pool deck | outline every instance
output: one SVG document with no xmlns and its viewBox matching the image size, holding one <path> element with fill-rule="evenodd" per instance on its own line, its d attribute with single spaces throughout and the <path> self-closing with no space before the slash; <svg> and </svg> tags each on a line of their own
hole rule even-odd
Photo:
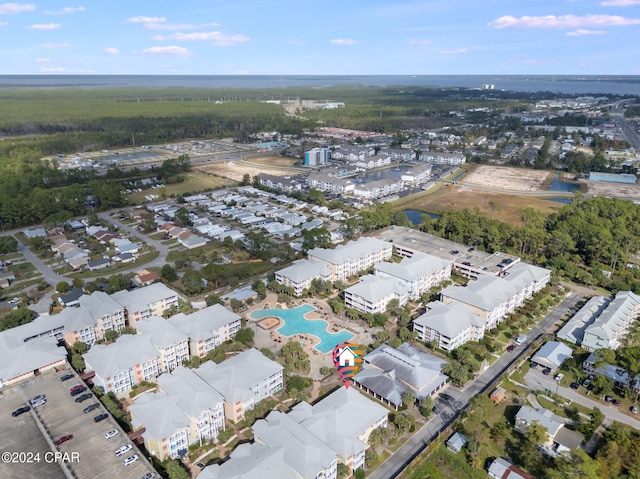
<svg viewBox="0 0 640 479">
<path fill-rule="evenodd" d="M 327 303 L 323 300 L 306 298 L 307 299 L 295 299 L 287 308 L 292 308 L 304 304 L 313 305 L 316 309 L 304 315 L 309 319 L 324 319 L 329 325 L 326 331 L 331 332 L 343 329 L 355 335 L 353 341 L 362 344 L 372 343 L 375 330 L 363 327 L 358 323 L 344 319 L 337 318 Z M 254 342 L 257 349 L 266 348 L 277 354 L 285 343 L 289 340 L 301 340 L 296 336 L 289 337 L 281 335 L 274 329 L 270 331 L 263 329 L 257 325 L 257 321 L 248 315 L 255 310 L 272 309 L 276 307 L 278 303 L 276 293 L 268 292 L 265 300 L 255 303 L 243 314 L 247 320 L 249 326 L 255 331 Z M 316 380 L 324 378 L 319 372 L 321 367 L 325 366 L 333 368 L 334 366 L 330 354 L 322 354 L 314 347 L 319 342 L 319 338 L 311 335 L 307 335 L 312 340 L 304 341 L 303 349 L 308 354 L 311 361 L 311 369 L 309 376 Z"/>
</svg>

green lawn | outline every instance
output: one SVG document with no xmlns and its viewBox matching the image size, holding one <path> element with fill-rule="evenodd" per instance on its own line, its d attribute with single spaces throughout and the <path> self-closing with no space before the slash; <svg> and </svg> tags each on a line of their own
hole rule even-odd
<svg viewBox="0 0 640 479">
<path fill-rule="evenodd" d="M 230 180 L 200 172 L 191 172 L 184 175 L 185 181 L 175 184 L 171 184 L 161 189 L 150 189 L 130 194 L 128 199 L 129 205 L 139 205 L 147 202 L 145 196 L 154 194 L 160 196 L 170 197 L 174 195 L 183 195 L 187 193 L 192 193 L 215 190 L 231 185 L 235 183 Z"/>
<path fill-rule="evenodd" d="M 487 479 L 487 474 L 483 470 L 474 468 L 466 462 L 464 453 L 454 454 L 447 450 L 445 446 L 441 445 L 437 450 L 417 465 L 410 465 L 401 477 L 409 479 Z"/>
<path fill-rule="evenodd" d="M 129 263 L 125 263 L 110 267 L 109 267 L 94 271 L 85 271 L 68 274 L 67 276 L 71 278 L 90 278 L 105 277 L 111 275 L 143 265 L 153 260 L 159 256 L 159 251 L 154 251 L 141 255 L 136 261 Z"/>
</svg>

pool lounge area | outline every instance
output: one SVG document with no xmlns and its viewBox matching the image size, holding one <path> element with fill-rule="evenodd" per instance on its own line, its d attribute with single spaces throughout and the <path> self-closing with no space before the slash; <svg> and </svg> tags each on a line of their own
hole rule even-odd
<svg viewBox="0 0 640 479">
<path fill-rule="evenodd" d="M 254 320 L 260 320 L 270 317 L 277 317 L 282 321 L 282 325 L 276 329 L 280 335 L 289 337 L 301 334 L 316 337 L 321 341 L 313 347 L 324 355 L 331 352 L 336 345 L 355 337 L 355 335 L 345 330 L 334 333 L 327 331 L 329 324 L 327 321 L 320 319 L 307 319 L 305 315 L 316 310 L 314 306 L 307 304 L 289 309 L 271 309 L 255 310 L 249 313 L 249 317 Z"/>
</svg>

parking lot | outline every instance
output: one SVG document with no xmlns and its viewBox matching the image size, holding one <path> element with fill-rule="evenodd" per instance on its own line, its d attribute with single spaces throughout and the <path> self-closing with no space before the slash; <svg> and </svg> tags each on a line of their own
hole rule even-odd
<svg viewBox="0 0 640 479">
<path fill-rule="evenodd" d="M 60 464 L 63 460 L 71 472 L 78 479 L 91 479 L 121 477 L 138 478 L 153 470 L 136 446 L 121 457 L 116 457 L 113 451 L 131 442 L 111 416 L 96 424 L 93 418 L 107 412 L 101 405 L 89 413 L 82 412 L 87 406 L 99 402 L 93 397 L 77 404 L 69 392 L 70 387 L 82 382 L 76 377 L 62 383 L 59 378 L 69 370 L 59 373 L 47 373 L 16 386 L 4 390 L 0 400 L 0 410 L 4 411 L 0 416 L 0 452 L 13 452 L 15 457 L 8 465 L 5 460 L 0 463 L 0 478 L 28 478 L 35 477 L 49 479 L 66 477 Z M 17 417 L 12 417 L 11 412 L 28 403 L 28 399 L 40 394 L 46 395 L 47 403 Z M 123 459 L 136 453 L 141 459 L 128 466 L 123 466 Z M 72 439 L 56 447 L 52 442 L 66 435 L 73 435 Z M 107 440 L 105 433 L 114 429 L 120 432 Z"/>
</svg>

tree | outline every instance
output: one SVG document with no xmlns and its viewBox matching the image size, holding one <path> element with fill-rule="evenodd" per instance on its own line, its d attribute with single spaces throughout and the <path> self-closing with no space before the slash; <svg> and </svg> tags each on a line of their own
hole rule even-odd
<svg viewBox="0 0 640 479">
<path fill-rule="evenodd" d="M 190 475 L 179 461 L 171 459 L 164 462 L 163 465 L 169 479 L 189 479 Z"/>
<path fill-rule="evenodd" d="M 222 299 L 218 296 L 214 294 L 210 294 L 205 297 L 206 304 L 207 306 L 211 306 L 215 304 L 222 304 Z"/>
<path fill-rule="evenodd" d="M 455 360 L 452 360 L 444 365 L 442 368 L 442 372 L 448 376 L 449 376 L 452 381 L 455 385 L 461 386 L 468 380 L 470 375 L 469 370 L 466 366 Z"/>
<path fill-rule="evenodd" d="M 410 391 L 405 391 L 402 395 L 402 402 L 403 406 L 408 407 L 412 406 L 415 402 L 415 395 Z"/>
<path fill-rule="evenodd" d="M 203 280 L 202 276 L 199 271 L 189 268 L 184 274 L 182 278 L 182 282 L 184 287 L 187 294 L 192 295 L 198 294 L 202 291 L 203 287 Z"/>
<path fill-rule="evenodd" d="M 174 268 L 169 264 L 164 264 L 161 269 L 160 274 L 161 278 L 165 279 L 166 281 L 171 283 L 172 282 L 176 281 L 178 278 L 177 274 Z"/>
<path fill-rule="evenodd" d="M 302 246 L 305 251 L 316 248 L 328 248 L 331 244 L 331 233 L 327 228 L 323 227 L 317 227 L 319 228 L 314 228 L 304 231 L 302 237 L 303 237 Z"/>
<path fill-rule="evenodd" d="M 254 332 L 252 329 L 248 328 L 240 328 L 236 334 L 235 338 L 237 341 L 242 343 L 246 345 L 251 344 L 253 341 L 254 336 Z"/>
<path fill-rule="evenodd" d="M 114 330 L 108 330 L 104 332 L 104 337 L 106 341 L 113 341 L 118 337 L 118 333 Z"/>
<path fill-rule="evenodd" d="M 80 341 L 76 341 L 71 347 L 72 351 L 76 353 L 81 355 L 86 353 L 89 349 L 89 346 L 85 343 Z"/>
<path fill-rule="evenodd" d="M 428 418 L 431 414 L 433 410 L 435 404 L 433 398 L 430 396 L 425 396 L 420 400 L 419 409 L 420 412 L 423 417 Z"/>
<path fill-rule="evenodd" d="M 364 470 L 361 468 L 359 468 L 355 470 L 354 475 L 355 479 L 365 479 L 366 475 Z"/>
<path fill-rule="evenodd" d="M 61 281 L 56 284 L 56 290 L 60 293 L 65 294 L 69 292 L 70 288 L 69 283 L 65 281 Z"/>
<path fill-rule="evenodd" d="M 251 176 L 249 173 L 245 173 L 242 178 L 241 185 L 244 186 L 251 184 Z"/>
<path fill-rule="evenodd" d="M 543 426 L 534 421 L 528 428 L 525 434 L 522 435 L 517 445 L 517 452 L 520 463 L 527 469 L 532 471 L 538 468 L 541 462 L 541 457 L 538 451 L 540 445 L 545 442 L 548 436 L 547 429 Z"/>
<path fill-rule="evenodd" d="M 371 447 L 374 448 L 381 445 L 387 433 L 386 428 L 379 427 L 370 432 L 368 442 Z"/>
<path fill-rule="evenodd" d="M 80 278 L 74 278 L 72 282 L 73 287 L 75 288 L 82 289 L 82 288 L 84 284 L 83 280 Z"/>
<path fill-rule="evenodd" d="M 401 431 L 405 432 L 411 428 L 415 423 L 415 419 L 411 415 L 404 413 L 395 413 L 393 420 L 393 424 Z"/>
<path fill-rule="evenodd" d="M 560 454 L 554 460 L 554 468 L 547 468 L 547 473 L 545 477 L 549 479 L 563 479 L 572 477 L 576 477 L 582 479 L 602 479 L 600 463 L 589 456 L 584 450 L 578 448 L 570 451 L 570 454 Z"/>
<path fill-rule="evenodd" d="M 276 360 L 276 356 L 270 349 L 266 348 L 261 348 L 260 351 L 263 355 L 267 357 L 267 358 L 275 361 Z"/>
<path fill-rule="evenodd" d="M 302 347 L 299 342 L 293 341 L 289 341 L 282 347 L 281 354 L 284 360 L 284 367 L 286 372 L 292 372 L 296 371 L 304 373 L 308 373 L 310 370 L 310 362 L 309 357 Z"/>
<path fill-rule="evenodd" d="M 378 462 L 379 456 L 377 452 L 376 452 L 374 448 L 368 448 L 365 452 L 365 465 L 368 469 L 369 468 L 376 464 L 377 460 Z"/>
<path fill-rule="evenodd" d="M 242 301 L 237 299 L 238 298 L 231 298 L 230 301 L 230 306 L 233 311 L 236 312 L 240 310 L 244 307 L 244 305 Z"/>
<path fill-rule="evenodd" d="M 79 372 L 83 372 L 85 369 L 85 362 L 83 358 L 80 354 L 73 353 L 71 357 L 71 364 L 74 369 Z"/>
<path fill-rule="evenodd" d="M 346 479 L 351 473 L 351 472 L 350 468 L 340 461 L 338 464 L 337 471 L 337 478 L 340 479 Z"/>
</svg>

